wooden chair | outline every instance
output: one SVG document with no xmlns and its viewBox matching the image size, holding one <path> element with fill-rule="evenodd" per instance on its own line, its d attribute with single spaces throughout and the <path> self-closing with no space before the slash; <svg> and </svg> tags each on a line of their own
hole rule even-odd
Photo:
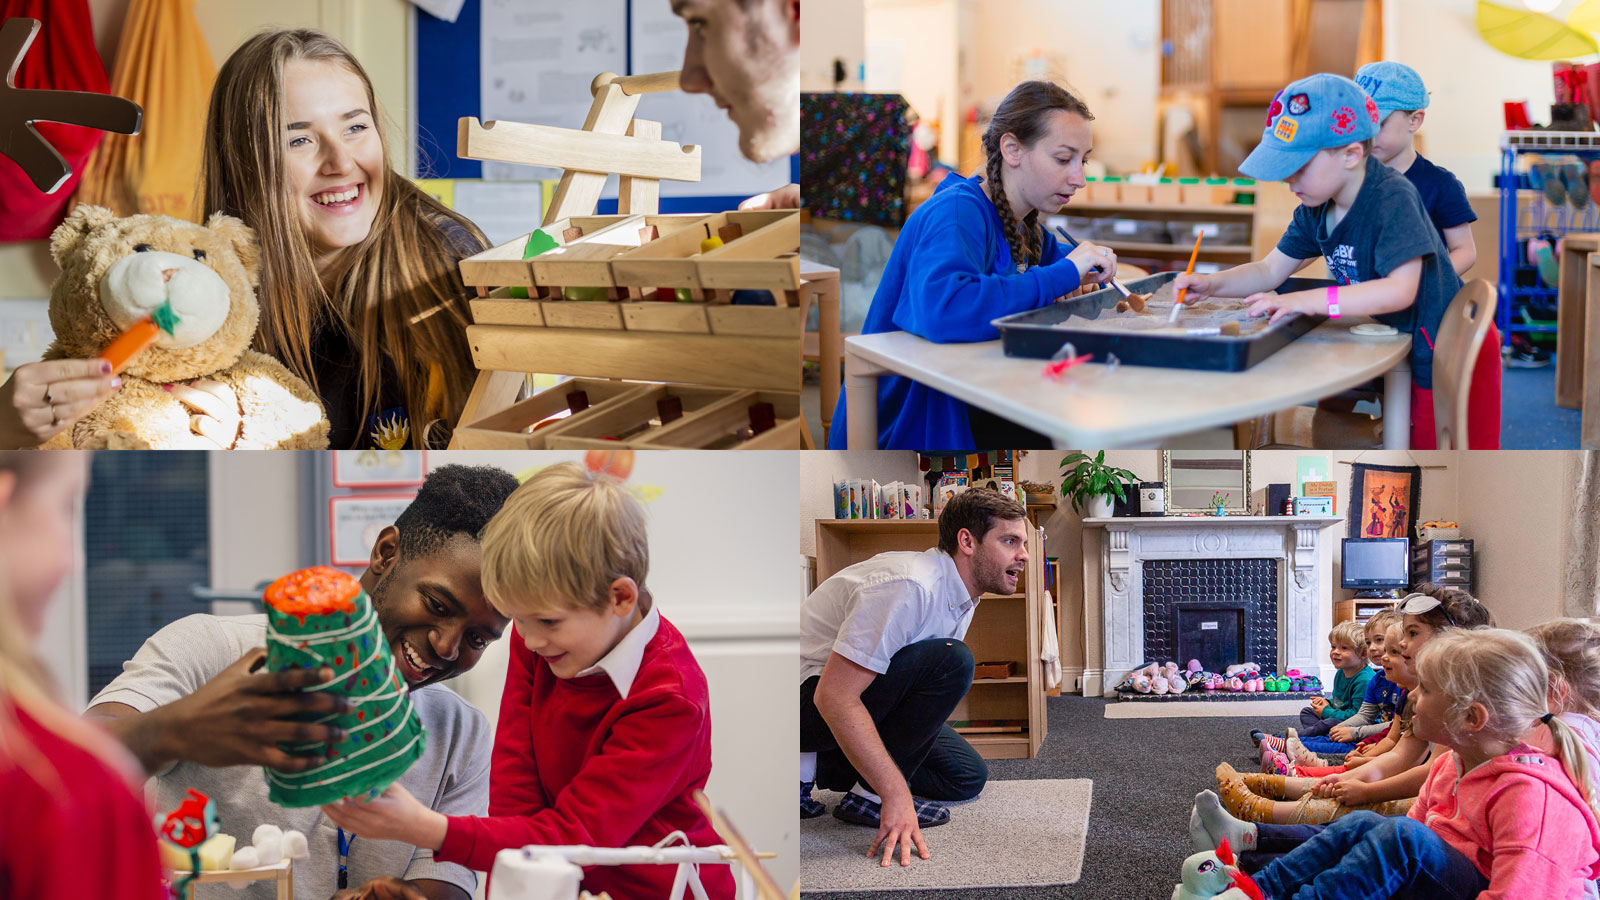
<svg viewBox="0 0 1600 900">
<path fill-rule="evenodd" d="M 1453 449 L 1466 428 L 1469 393 L 1474 367 L 1497 305 L 1496 290 L 1485 280 L 1475 279 L 1465 284 L 1446 309 L 1435 343 L 1433 367 L 1433 398 L 1437 445 L 1438 449 Z M 1249 429 L 1248 446 L 1254 449 L 1308 448 L 1372 449 L 1382 447 L 1382 419 L 1364 414 L 1298 406 L 1259 417 Z M 1245 436 L 1241 427 L 1235 434 L 1242 444 Z"/>
</svg>

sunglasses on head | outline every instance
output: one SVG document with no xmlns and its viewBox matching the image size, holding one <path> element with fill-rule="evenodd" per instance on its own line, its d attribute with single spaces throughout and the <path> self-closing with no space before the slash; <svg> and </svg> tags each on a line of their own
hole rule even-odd
<svg viewBox="0 0 1600 900">
<path fill-rule="evenodd" d="M 1448 610 L 1438 598 L 1424 594 L 1411 594 L 1400 603 L 1399 610 L 1404 614 L 1418 616 L 1438 608 L 1451 627 L 1460 627 Z"/>
</svg>

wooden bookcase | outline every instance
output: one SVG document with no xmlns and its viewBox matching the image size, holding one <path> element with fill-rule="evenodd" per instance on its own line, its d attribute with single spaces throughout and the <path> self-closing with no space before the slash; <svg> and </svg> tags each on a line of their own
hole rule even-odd
<svg viewBox="0 0 1600 900">
<path fill-rule="evenodd" d="M 1044 556 L 1042 533 L 1036 528 L 1031 531 L 1028 544 L 1029 561 L 1016 595 L 985 595 L 979 603 L 965 639 L 976 661 L 1017 660 L 1018 674 L 1008 678 L 975 680 L 966 696 L 949 718 L 953 721 L 1016 719 L 1025 721 L 1024 731 L 997 733 L 958 729 L 985 758 L 1034 758 L 1047 733 L 1043 664 L 1039 660 L 1043 616 Z M 923 551 L 938 544 L 938 525 L 936 520 L 843 520 L 817 519 L 816 578 L 818 583 L 846 567 L 886 551 Z"/>
</svg>

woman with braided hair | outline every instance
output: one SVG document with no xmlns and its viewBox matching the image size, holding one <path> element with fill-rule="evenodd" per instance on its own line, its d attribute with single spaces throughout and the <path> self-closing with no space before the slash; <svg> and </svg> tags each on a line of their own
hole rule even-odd
<svg viewBox="0 0 1600 900">
<path fill-rule="evenodd" d="M 863 327 L 863 334 L 905 331 L 934 342 L 977 342 L 997 339 L 994 318 L 1047 306 L 1087 283 L 1106 283 L 1116 272 L 1116 256 L 1107 248 L 1084 241 L 1069 253 L 1038 223 L 1039 214 L 1056 214 L 1085 183 L 1083 167 L 1091 148 L 1090 113 L 1083 101 L 1057 84 L 1030 80 L 1015 87 L 998 107 L 982 139 L 988 159 L 983 171 L 968 178 L 949 175 L 907 221 L 898 238 Z M 879 379 L 877 447 L 888 449 L 965 450 L 1050 447 L 1048 438 L 901 376 L 885 376 Z M 841 396 L 829 441 L 833 450 L 846 448 L 846 399 Z"/>
</svg>

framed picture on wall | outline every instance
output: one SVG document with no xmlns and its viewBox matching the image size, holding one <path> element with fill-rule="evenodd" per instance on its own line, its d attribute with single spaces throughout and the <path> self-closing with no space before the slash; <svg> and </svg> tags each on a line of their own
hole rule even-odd
<svg viewBox="0 0 1600 900">
<path fill-rule="evenodd" d="M 414 498 L 415 494 L 397 495 L 353 495 L 332 497 L 329 501 L 329 527 L 330 563 L 336 566 L 364 566 L 369 562 L 372 549 L 382 529 L 395 521 Z"/>
<path fill-rule="evenodd" d="M 333 452 L 332 480 L 335 487 L 352 488 L 366 488 L 420 486 L 426 478 L 426 450 L 364 450 L 342 450 Z"/>
<path fill-rule="evenodd" d="M 1348 507 L 1348 536 L 1354 538 L 1406 538 L 1410 536 L 1420 497 L 1421 468 L 1352 463 L 1350 497 Z"/>
</svg>

